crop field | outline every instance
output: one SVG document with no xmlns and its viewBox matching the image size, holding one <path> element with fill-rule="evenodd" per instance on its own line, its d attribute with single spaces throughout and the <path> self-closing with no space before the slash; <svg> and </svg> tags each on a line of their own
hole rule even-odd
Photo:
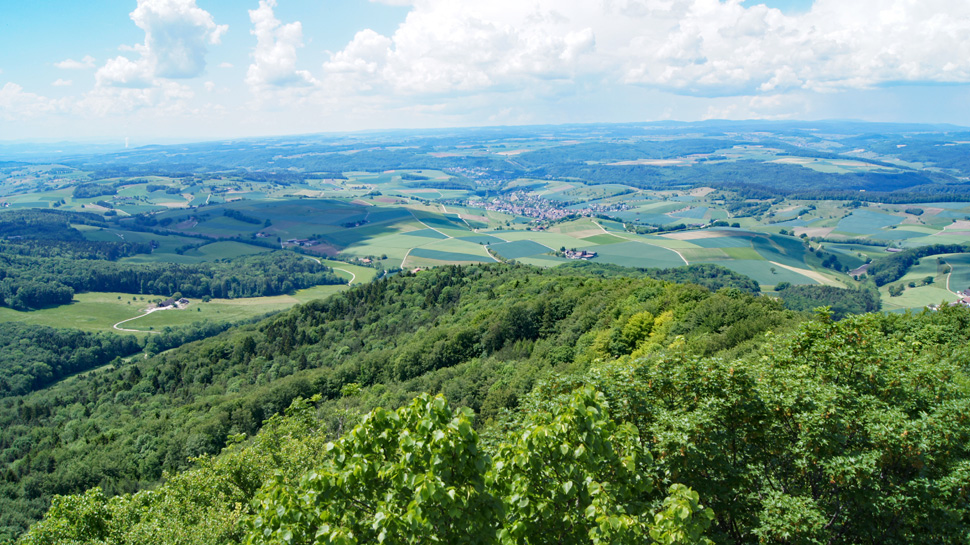
<svg viewBox="0 0 970 545">
<path fill-rule="evenodd" d="M 819 284 L 820 282 L 807 276 L 780 266 L 775 266 L 764 260 L 742 260 L 736 259 L 717 263 L 736 272 L 746 275 L 759 282 L 763 288 L 773 287 L 781 282 L 787 282 L 798 285 L 807 284 Z"/>
<path fill-rule="evenodd" d="M 751 244 L 758 253 L 760 255 L 766 259 L 787 265 L 797 267 L 805 267 L 805 255 L 807 251 L 800 240 L 776 235 L 767 235 L 769 236 L 755 237 L 751 240 Z"/>
<path fill-rule="evenodd" d="M 186 251 L 183 255 L 191 257 L 199 257 L 204 260 L 227 259 L 271 251 L 271 249 L 247 244 L 234 241 L 223 241 L 213 243 Z"/>
<path fill-rule="evenodd" d="M 434 264 L 463 263 L 483 263 L 494 262 L 494 259 L 486 256 L 483 247 L 481 254 L 473 254 L 439 250 L 427 248 L 413 248 L 409 254 L 402 267 L 419 266 L 426 266 L 431 262 L 437 262 Z"/>
<path fill-rule="evenodd" d="M 489 249 L 504 258 L 509 259 L 518 259 L 531 256 L 535 256 L 551 252 L 550 248 L 536 242 L 528 240 L 509 242 L 490 245 Z"/>
<path fill-rule="evenodd" d="M 629 241 L 621 243 L 597 246 L 586 246 L 581 249 L 597 252 L 597 256 L 594 261 L 609 263 L 623 266 L 644 268 L 653 267 L 665 268 L 685 265 L 685 261 L 674 251 L 649 244 L 633 241 Z"/>
<path fill-rule="evenodd" d="M 839 232 L 854 235 L 874 235 L 880 232 L 887 227 L 901 223 L 902 218 L 898 216 L 863 209 L 859 209 L 854 211 L 848 216 L 839 221 L 836 230 Z"/>
<path fill-rule="evenodd" d="M 970 287 L 970 254 L 966 253 L 960 254 L 950 254 L 942 256 L 946 263 L 952 267 L 949 283 L 950 290 L 956 292 L 966 290 Z"/>
<path fill-rule="evenodd" d="M 619 243 L 628 240 L 611 234 L 600 234 L 583 238 L 582 240 L 588 243 L 596 244 L 601 245 Z"/>
<path fill-rule="evenodd" d="M 461 240 L 474 243 L 483 244 L 496 244 L 504 242 L 503 240 L 497 237 L 490 235 L 471 235 L 467 236 L 457 237 Z"/>
</svg>

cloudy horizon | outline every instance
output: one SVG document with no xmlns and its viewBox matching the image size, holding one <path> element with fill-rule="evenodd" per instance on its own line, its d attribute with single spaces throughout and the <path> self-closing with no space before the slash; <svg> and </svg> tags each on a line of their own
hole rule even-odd
<svg viewBox="0 0 970 545">
<path fill-rule="evenodd" d="M 734 0 L 604 0 L 592 2 L 537 0 L 474 2 L 463 0 L 401 0 L 338 2 L 331 0 L 116 0 L 88 5 L 54 0 L 3 7 L 0 37 L 0 140 L 130 138 L 139 145 L 170 139 L 202 139 L 382 129 L 707 119 L 856 119 L 870 121 L 970 124 L 970 3 L 958 0 L 778 0 L 762 2 Z"/>
</svg>

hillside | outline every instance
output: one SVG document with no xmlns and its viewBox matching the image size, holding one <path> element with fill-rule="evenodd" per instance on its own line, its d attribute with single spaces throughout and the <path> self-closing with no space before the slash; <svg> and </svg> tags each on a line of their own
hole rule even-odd
<svg viewBox="0 0 970 545">
<path fill-rule="evenodd" d="M 378 302 L 389 291 L 413 292 L 412 317 L 430 309 L 439 322 L 412 345 L 430 354 L 445 346 L 428 333 L 471 319 L 482 326 L 466 333 L 487 344 L 497 332 L 487 302 L 472 295 L 483 290 L 521 297 L 563 287 L 554 300 L 571 309 L 561 320 L 546 321 L 531 335 L 516 327 L 506 330 L 502 349 L 519 344 L 520 359 L 488 388 L 470 388 L 494 356 L 431 371 L 421 385 L 462 405 L 512 376 L 531 373 L 538 379 L 521 388 L 511 411 L 490 412 L 482 402 L 479 413 L 452 409 L 443 397 L 422 396 L 409 403 L 408 382 L 344 383 L 339 392 L 292 404 L 285 417 L 276 416 L 250 441 L 240 435 L 217 457 L 205 457 L 152 492 L 108 499 L 100 489 L 57 500 L 47 518 L 24 537 L 23 544 L 86 543 L 311 543 L 324 536 L 334 542 L 419 542 L 433 537 L 449 543 L 549 542 L 678 543 L 714 543 L 963 543 L 970 527 L 967 468 L 970 463 L 970 392 L 966 364 L 970 312 L 958 306 L 920 315 L 860 315 L 834 323 L 824 312 L 789 329 L 776 320 L 791 315 L 735 291 L 711 294 L 695 288 L 644 280 L 549 277 L 519 268 L 486 267 L 454 270 L 448 275 L 406 278 L 346 293 L 347 300 Z M 337 322 L 341 301 L 306 306 L 250 330 L 252 336 L 269 333 L 282 344 L 256 343 L 253 348 L 268 355 L 283 345 L 303 346 L 281 332 L 325 329 L 331 312 Z M 715 355 L 703 338 L 740 322 L 751 335 L 734 338 L 747 347 Z M 526 343 L 537 353 L 548 338 L 574 354 L 551 374 L 538 372 L 553 362 L 524 356 Z M 388 348 L 382 380 L 413 366 L 414 351 Z M 419 301 L 423 281 L 458 278 L 433 300 Z M 711 310 L 735 309 L 734 320 L 713 325 Z M 497 311 L 507 320 L 528 308 L 527 300 Z M 375 409 L 350 431 L 349 424 L 375 403 L 400 410 Z M 776 325 L 768 332 L 750 317 L 755 314 Z M 597 303 L 585 307 L 588 286 L 595 289 Z M 344 370 L 346 378 L 362 379 L 355 365 Z M 645 320 L 671 312 L 674 320 Z M 371 325 L 359 318 L 355 330 Z"/>
<path fill-rule="evenodd" d="M 79 374 L 39 391 L 0 399 L 0 511 L 7 536 L 18 535 L 43 514 L 53 494 L 73 494 L 98 485 L 111 496 L 155 485 L 164 473 L 190 468 L 189 457 L 220 452 L 230 435 L 256 433 L 264 420 L 286 408 L 295 398 L 322 394 L 325 399 L 338 399 L 349 384 L 364 386 L 364 395 L 353 403 L 363 409 L 401 406 L 421 392 L 441 392 L 454 403 L 474 410 L 482 427 L 516 406 L 538 381 L 553 374 L 584 369 L 595 361 L 651 354 L 676 341 L 701 354 L 745 352 L 763 331 L 785 329 L 800 319 L 774 300 L 750 295 L 751 281 L 712 267 L 695 268 L 697 281 L 723 287 L 715 294 L 698 285 L 669 283 L 655 279 L 611 276 L 596 266 L 547 271 L 528 266 L 495 264 L 488 266 L 448 267 L 388 278 L 300 306 L 256 324 L 240 326 L 215 337 L 181 347 L 144 360 L 120 361 L 95 373 Z M 344 429 L 343 420 L 331 414 L 326 425 L 334 434 Z M 683 282 L 684 271 L 672 271 Z"/>
</svg>

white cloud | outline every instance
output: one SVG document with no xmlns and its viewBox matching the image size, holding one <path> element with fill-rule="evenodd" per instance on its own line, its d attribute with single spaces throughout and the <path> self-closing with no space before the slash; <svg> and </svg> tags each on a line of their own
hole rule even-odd
<svg viewBox="0 0 970 545">
<path fill-rule="evenodd" d="M 219 64 L 218 67 L 224 69 L 233 68 L 234 65 L 231 63 L 227 62 L 223 62 Z"/>
<path fill-rule="evenodd" d="M 554 0 L 417 0 L 409 1 L 379 0 L 383 3 L 413 6 L 407 18 L 390 37 L 365 29 L 324 64 L 323 80 L 328 90 L 386 90 L 410 95 L 464 93 L 527 88 L 537 79 L 560 80 L 567 87 L 585 76 L 614 84 L 642 85 L 693 96 L 748 96 L 754 94 L 775 94 L 800 89 L 823 91 L 871 87 L 902 82 L 970 82 L 970 3 L 962 0 L 817 0 L 810 11 L 792 15 L 761 5 L 746 7 L 741 0 L 604 0 L 600 2 L 558 2 Z"/>
<path fill-rule="evenodd" d="M 174 79 L 184 79 L 196 77 L 204 73 L 206 65 L 207 44 L 218 44 L 228 27 L 224 25 L 216 25 L 210 13 L 196 6 L 196 0 L 139 0 L 136 9 L 129 14 L 132 21 L 146 33 L 144 43 L 121 48 L 138 54 L 139 58 L 134 60 L 121 56 L 109 60 L 96 72 L 96 80 L 99 86 L 108 86 L 143 89 L 159 85 L 157 78 Z"/>
<path fill-rule="evenodd" d="M 155 115 L 183 116 L 192 113 L 190 102 L 195 96 L 188 86 L 170 80 L 161 80 L 149 87 L 97 86 L 80 100 L 77 105 L 79 113 L 101 117 L 113 115 L 129 114 L 141 110 L 146 110 Z"/>
<path fill-rule="evenodd" d="M 150 88 L 156 84 L 149 63 L 143 58 L 136 61 L 132 61 L 126 57 L 120 56 L 113 59 L 109 59 L 104 66 L 97 71 L 95 76 L 98 87 L 113 87 L 139 89 Z"/>
<path fill-rule="evenodd" d="M 73 70 L 89 69 L 94 68 L 96 59 L 90 55 L 86 55 L 79 61 L 72 59 L 68 59 L 55 63 L 55 66 L 60 69 Z"/>
<path fill-rule="evenodd" d="M 593 29 L 562 14 L 557 3 L 549 0 L 518 2 L 473 2 L 469 0 L 423 0 L 416 4 L 403 23 L 391 37 L 383 36 L 371 30 L 363 30 L 342 50 L 333 54 L 324 67 L 328 89 L 356 88 L 373 89 L 387 88 L 402 94 L 426 94 L 469 93 L 486 89 L 514 87 L 534 78 L 569 80 L 582 64 L 583 57 L 595 51 L 596 40 Z"/>
<path fill-rule="evenodd" d="M 275 90 L 316 85 L 316 81 L 308 71 L 297 69 L 297 50 L 303 46 L 302 25 L 300 21 L 284 24 L 275 17 L 273 9 L 276 5 L 276 0 L 260 0 L 258 9 L 248 11 L 253 27 L 251 33 L 256 36 L 257 44 L 252 54 L 253 60 L 247 71 L 246 82 L 254 92 L 258 94 Z"/>
<path fill-rule="evenodd" d="M 0 90 L 0 118 L 8 121 L 35 118 L 44 114 L 56 113 L 65 109 L 69 103 L 65 100 L 53 100 L 47 97 L 24 91 L 23 87 L 12 82 L 7 82 Z"/>
<path fill-rule="evenodd" d="M 60 87 L 66 87 L 74 85 L 72 80 L 67 80 L 60 78 L 59 78 L 53 82 L 51 86 Z"/>
<path fill-rule="evenodd" d="M 204 72 L 206 65 L 207 44 L 219 44 L 222 35 L 228 30 L 228 25 L 216 25 L 211 15 L 206 11 L 196 6 L 195 0 L 139 0 L 137 8 L 129 15 L 139 28 L 145 31 L 145 46 L 148 59 L 156 76 L 175 79 L 196 77 Z"/>
</svg>

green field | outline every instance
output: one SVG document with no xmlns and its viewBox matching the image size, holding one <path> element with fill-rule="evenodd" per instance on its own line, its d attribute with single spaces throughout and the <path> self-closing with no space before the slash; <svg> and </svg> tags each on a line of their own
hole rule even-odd
<svg viewBox="0 0 970 545">
<path fill-rule="evenodd" d="M 484 252 L 480 255 L 430 249 L 426 248 L 415 248 L 409 253 L 410 257 L 427 259 L 444 262 L 449 262 L 472 263 L 479 262 L 483 263 L 488 262 L 492 262 L 495 260 L 485 256 Z"/>
<path fill-rule="evenodd" d="M 84 330 L 122 333 L 112 327 L 118 322 L 132 318 L 137 319 L 121 324 L 121 328 L 148 331 L 152 328 L 159 330 L 164 327 L 186 325 L 203 320 L 221 322 L 242 320 L 289 308 L 296 304 L 326 297 L 341 290 L 347 289 L 347 285 L 329 285 L 300 290 L 293 294 L 268 297 L 232 299 L 212 299 L 208 304 L 194 299 L 186 309 L 156 311 L 142 317 L 143 311 L 151 306 L 151 301 L 163 299 L 157 296 L 140 295 L 112 292 L 93 292 L 76 294 L 72 304 L 24 312 L 0 307 L 0 320 L 62 328 L 75 328 Z"/>
<path fill-rule="evenodd" d="M 940 256 L 953 268 L 949 279 L 949 287 L 952 292 L 964 291 L 970 288 L 970 254 L 966 253 L 960 254 L 951 254 Z"/>
<path fill-rule="evenodd" d="M 489 249 L 507 259 L 517 259 L 544 254 L 550 252 L 550 248 L 538 243 L 532 241 L 525 240 L 503 243 L 490 245 Z"/>
<path fill-rule="evenodd" d="M 903 218 L 865 209 L 859 209 L 854 211 L 848 216 L 839 221 L 836 230 L 840 232 L 855 235 L 875 235 L 890 226 L 899 224 Z"/>
<path fill-rule="evenodd" d="M 731 261 L 718 262 L 718 264 L 742 274 L 746 275 L 757 281 L 764 287 L 772 287 L 781 282 L 787 282 L 798 285 L 805 284 L 818 284 L 819 282 L 809 277 L 779 266 L 774 266 L 763 260 L 729 260 Z"/>
<path fill-rule="evenodd" d="M 581 249 L 597 252 L 597 257 L 593 261 L 602 262 L 631 267 L 650 268 L 657 267 L 661 268 L 676 267 L 685 265 L 685 261 L 674 251 L 644 243 L 632 241 L 622 243 L 598 246 L 586 246 Z"/>
</svg>

